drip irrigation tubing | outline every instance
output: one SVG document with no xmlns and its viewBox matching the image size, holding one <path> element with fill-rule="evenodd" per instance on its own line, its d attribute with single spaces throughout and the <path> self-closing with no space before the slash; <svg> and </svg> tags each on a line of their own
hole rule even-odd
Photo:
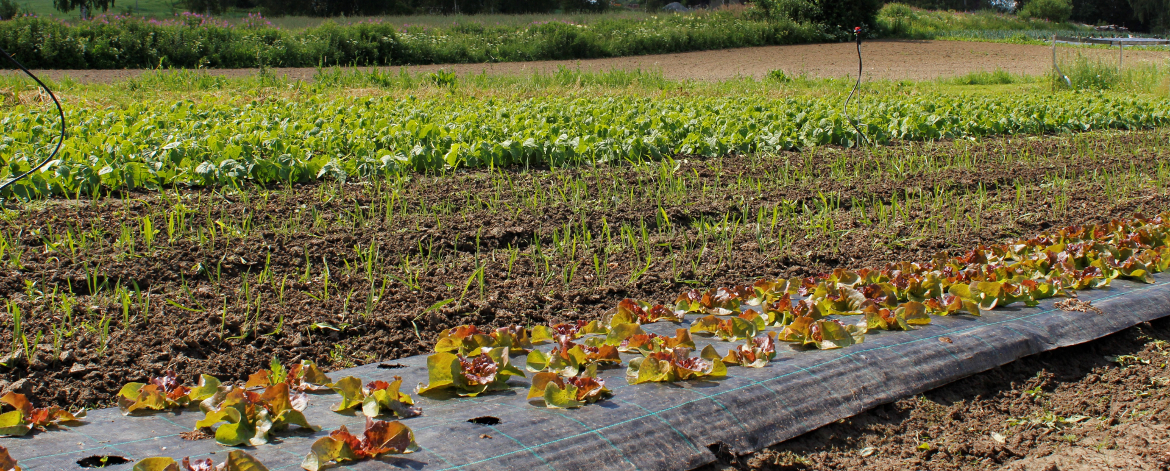
<svg viewBox="0 0 1170 471">
<path fill-rule="evenodd" d="M 51 154 L 37 165 L 15 177 L 0 185 L 0 195 L 3 195 L 3 191 L 18 181 L 39 170 L 44 167 L 55 158 L 62 146 L 65 135 L 66 122 L 62 107 L 58 99 L 49 87 L 19 61 L 2 48 L 0 48 L 0 53 L 30 77 L 42 88 L 47 92 L 55 104 L 59 115 L 61 125 L 59 138 L 55 147 Z"/>
<path fill-rule="evenodd" d="M 867 138 L 854 121 L 848 114 L 848 107 L 850 102 L 854 96 L 859 90 L 863 72 L 863 64 L 861 51 L 862 37 L 864 31 L 862 27 L 855 27 L 854 32 L 856 39 L 856 44 L 858 59 L 858 74 L 857 79 L 853 88 L 846 100 L 843 106 L 842 113 L 845 117 L 847 122 L 852 126 L 860 138 L 860 143 L 869 146 L 870 144 Z"/>
</svg>

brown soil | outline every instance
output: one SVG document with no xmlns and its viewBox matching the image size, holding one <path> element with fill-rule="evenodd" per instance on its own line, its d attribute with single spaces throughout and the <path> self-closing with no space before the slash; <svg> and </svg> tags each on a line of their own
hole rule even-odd
<svg viewBox="0 0 1170 471">
<path fill-rule="evenodd" d="M 1160 319 L 1096 341 L 1032 356 L 914 397 L 869 410 L 751 455 L 736 457 L 724 454 L 720 463 L 703 467 L 700 471 L 728 471 L 737 469 L 798 470 L 975 470 L 998 469 L 1018 471 L 1087 470 L 1113 469 L 1163 471 L 1170 467 L 1170 372 L 1170 319 Z"/>
<path fill-rule="evenodd" d="M 596 71 L 619 69 L 628 70 L 660 70 L 668 79 L 723 80 L 743 76 L 761 78 L 770 71 L 780 69 L 791 75 L 805 74 L 813 78 L 838 77 L 856 75 L 857 59 L 854 43 L 834 43 L 784 46 L 775 46 L 587 60 L 412 66 L 407 69 L 414 73 L 435 71 L 443 68 L 455 71 L 459 75 L 484 73 L 493 74 L 530 74 L 537 71 L 546 73 L 556 71 L 558 67 Z M 1052 53 L 1050 46 L 958 41 L 875 40 L 863 45 L 866 80 L 925 80 L 963 75 L 972 72 L 1002 69 L 1015 74 L 1040 75 L 1051 71 Z M 56 80 L 66 75 L 80 82 L 112 83 L 140 75 L 142 70 L 45 70 L 35 72 Z M 1162 51 L 1133 50 L 1125 52 L 1125 62 L 1132 63 L 1145 61 L 1164 62 L 1170 54 Z M 1118 56 L 1115 50 L 1062 47 L 1061 54 L 1072 55 L 1076 50 L 1090 57 L 1113 61 Z M 286 75 L 291 79 L 312 80 L 316 68 L 280 68 L 273 71 L 278 75 Z M 257 69 L 216 69 L 207 73 L 232 77 L 256 74 Z"/>
<path fill-rule="evenodd" d="M 184 380 L 201 373 L 241 380 L 276 356 L 284 360 L 312 359 L 328 370 L 423 353 L 440 330 L 466 322 L 484 327 L 596 318 L 627 296 L 661 303 L 694 286 L 727 286 L 766 277 L 811 275 L 837 267 L 856 268 L 901 260 L 923 260 L 940 251 L 957 251 L 1062 225 L 1094 223 L 1137 212 L 1152 214 L 1170 210 L 1170 130 L 907 144 L 865 151 L 821 148 L 779 154 L 679 160 L 635 167 L 470 171 L 378 181 L 217 190 L 172 188 L 157 192 L 112 192 L 106 197 L 81 200 L 54 199 L 13 205 L 0 219 L 0 294 L 10 314 L 0 320 L 0 351 L 32 349 L 32 354 L 0 359 L 0 390 L 28 393 L 38 405 L 108 405 L 122 385 L 175 369 Z M 928 407 L 905 401 L 869 413 L 889 415 L 866 432 L 889 441 L 875 459 L 899 456 L 917 431 L 929 435 L 937 451 L 910 455 L 959 463 L 977 450 L 939 452 L 958 442 L 936 440 L 967 429 L 902 428 L 917 410 L 944 413 L 933 426 L 979 416 L 951 403 L 963 400 L 999 414 L 1025 417 L 1044 403 L 1017 391 L 1042 385 L 1048 401 L 1070 376 L 1039 377 L 1036 383 L 990 380 L 1030 366 L 1010 366 L 959 384 L 944 405 Z M 1135 399 L 1137 382 L 1154 380 L 1096 373 L 1101 389 L 1069 388 L 1094 392 L 1081 409 L 1088 415 L 1125 416 L 1154 397 Z M 1024 426 L 986 456 L 1006 462 L 1010 453 L 1044 449 L 1045 426 Z M 374 245 L 377 259 L 363 259 Z M 13 321 L 19 307 L 21 329 Z"/>
</svg>

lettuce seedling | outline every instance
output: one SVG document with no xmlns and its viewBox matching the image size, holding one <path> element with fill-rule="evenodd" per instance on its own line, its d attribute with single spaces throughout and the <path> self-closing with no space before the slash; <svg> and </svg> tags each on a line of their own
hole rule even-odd
<svg viewBox="0 0 1170 471">
<path fill-rule="evenodd" d="M 255 446 L 267 443 L 269 432 L 285 430 L 291 424 L 314 431 L 319 429 L 309 424 L 302 411 L 306 408 L 309 400 L 305 393 L 290 394 L 291 390 L 287 383 L 281 382 L 258 393 L 237 387 L 229 386 L 221 387 L 216 394 L 200 403 L 201 410 L 205 413 L 205 417 L 194 425 L 196 429 L 211 427 L 221 422 L 227 422 L 216 429 L 215 436 L 217 442 L 227 446 L 250 445 Z"/>
<path fill-rule="evenodd" d="M 609 331 L 605 325 L 596 320 L 587 322 L 580 320 L 575 323 L 561 323 L 550 326 L 536 325 L 531 330 L 531 342 L 534 344 L 542 344 L 552 342 L 561 336 L 568 336 L 571 340 L 579 338 L 584 335 L 593 334 L 605 334 Z"/>
<path fill-rule="evenodd" d="M 576 408 L 608 398 L 613 394 L 604 385 L 604 380 L 596 377 L 595 367 L 590 367 L 590 370 L 579 376 L 566 377 L 552 372 L 541 372 L 534 375 L 527 399 L 530 403 L 537 404 L 543 403 L 547 408 Z"/>
<path fill-rule="evenodd" d="M 397 421 L 375 421 L 367 417 L 365 429 L 360 438 L 352 434 L 343 426 L 314 442 L 309 453 L 302 462 L 301 467 L 308 471 L 317 471 L 328 465 L 377 457 L 383 455 L 412 453 L 418 449 L 411 429 Z"/>
<path fill-rule="evenodd" d="M 693 350 L 695 345 L 689 330 L 685 328 L 677 328 L 675 337 L 669 337 L 652 333 L 635 335 L 624 340 L 618 345 L 617 350 L 624 353 L 631 352 L 660 351 L 664 349 L 671 349 L 679 347 L 685 347 Z"/>
<path fill-rule="evenodd" d="M 866 320 L 863 319 L 861 324 L 852 324 L 848 325 L 838 320 L 817 320 L 807 317 L 799 317 L 791 324 L 783 329 L 779 335 L 779 340 L 798 343 L 803 346 L 808 346 L 820 349 L 831 349 L 840 348 L 862 342 L 867 329 Z"/>
<path fill-rule="evenodd" d="M 775 332 L 770 332 L 747 340 L 742 345 L 738 345 L 729 350 L 727 355 L 720 357 L 712 345 L 707 345 L 700 354 L 701 358 L 711 361 L 720 360 L 727 365 L 734 365 L 757 368 L 764 367 L 769 361 L 775 357 Z"/>
<path fill-rule="evenodd" d="M 226 461 L 217 465 L 209 458 L 201 460 L 197 459 L 192 461 L 189 457 L 185 457 L 180 463 L 169 457 L 156 457 L 146 458 L 137 462 L 131 471 L 268 471 L 268 469 L 255 458 L 242 450 L 234 450 L 229 453 Z"/>
<path fill-rule="evenodd" d="M 394 376 L 393 382 L 377 381 L 369 382 L 363 387 L 360 379 L 352 376 L 348 376 L 332 384 L 332 389 L 342 396 L 342 401 L 331 408 L 336 412 L 342 412 L 360 406 L 364 415 L 368 417 L 377 417 L 387 412 L 401 418 L 407 418 L 421 415 L 421 409 L 414 405 L 413 399 L 407 394 L 400 391 L 402 380 L 400 376 Z"/>
<path fill-rule="evenodd" d="M 567 336 L 561 336 L 558 345 L 547 354 L 535 349 L 529 353 L 526 360 L 526 369 L 533 373 L 545 371 L 568 377 L 577 376 L 581 370 L 592 365 L 603 366 L 620 365 L 621 361 L 618 349 L 610 345 L 591 346 L 573 343 Z"/>
<path fill-rule="evenodd" d="M 614 311 L 607 317 L 605 324 L 611 328 L 623 324 L 647 324 L 661 321 L 678 322 L 683 321 L 683 313 L 672 310 L 663 305 L 654 305 L 629 299 L 623 299 Z"/>
<path fill-rule="evenodd" d="M 875 305 L 868 306 L 864 312 L 867 330 L 888 330 L 893 331 L 897 330 L 906 331 L 913 330 L 913 325 L 925 325 L 931 322 L 926 306 L 922 303 L 914 302 L 906 302 L 893 310 Z"/>
<path fill-rule="evenodd" d="M 78 425 L 86 414 L 84 408 L 76 413 L 71 413 L 56 406 L 52 406 L 45 408 L 35 408 L 24 394 L 9 392 L 0 398 L 0 403 L 6 404 L 16 409 L 0 415 L 0 436 L 23 436 L 35 429 L 45 432 L 49 426 Z"/>
<path fill-rule="evenodd" d="M 201 375 L 198 385 L 192 388 L 180 384 L 174 371 L 169 371 L 163 376 L 153 378 L 147 383 L 127 383 L 119 392 L 117 397 L 118 405 L 124 415 L 130 415 L 142 411 L 151 410 L 155 411 L 186 407 L 192 403 L 196 403 L 214 395 L 220 386 L 220 382 L 217 378 L 207 375 Z"/>
<path fill-rule="evenodd" d="M 528 332 L 525 328 L 514 325 L 497 329 L 489 333 L 482 332 L 476 327 L 469 324 L 448 329 L 441 332 L 435 346 L 435 353 L 457 353 L 463 355 L 477 355 L 483 351 L 493 348 L 505 347 L 518 352 L 526 352 L 534 346 Z"/>
<path fill-rule="evenodd" d="M 508 389 L 506 382 L 512 376 L 525 377 L 523 371 L 510 364 L 508 347 L 499 347 L 471 357 L 447 352 L 436 353 L 428 357 L 427 365 L 429 381 L 428 385 L 418 384 L 417 393 L 424 394 L 452 388 L 458 395 L 473 397 L 485 392 Z"/>
<path fill-rule="evenodd" d="M 290 390 L 301 392 L 306 391 L 315 392 L 326 391 L 330 389 L 329 385 L 332 381 L 314 363 L 308 360 L 303 360 L 287 369 L 274 357 L 270 363 L 270 369 L 263 369 L 249 376 L 245 385 L 245 389 L 266 388 L 276 384 L 284 383 L 288 385 Z"/>
<path fill-rule="evenodd" d="M 11 457 L 7 448 L 0 446 L 0 471 L 22 471 L 22 468 L 18 464 L 16 460 Z"/>
<path fill-rule="evenodd" d="M 765 320 L 754 311 L 747 311 L 740 316 L 724 319 L 711 315 L 695 320 L 689 330 L 693 334 L 717 336 L 726 341 L 735 341 L 740 339 L 753 337 L 764 328 Z"/>
<path fill-rule="evenodd" d="M 705 377 L 719 377 L 726 376 L 726 365 L 719 359 L 710 360 L 697 357 L 689 357 L 690 349 L 680 347 L 670 350 L 644 353 L 643 357 L 631 360 L 626 373 L 626 378 L 629 384 L 637 384 L 647 382 L 673 382 Z"/>
</svg>

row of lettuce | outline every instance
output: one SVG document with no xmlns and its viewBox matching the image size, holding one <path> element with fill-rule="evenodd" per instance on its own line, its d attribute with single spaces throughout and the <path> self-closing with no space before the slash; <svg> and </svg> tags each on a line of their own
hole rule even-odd
<svg viewBox="0 0 1170 471">
<path fill-rule="evenodd" d="M 233 185 L 248 182 L 265 184 L 333 179 L 371 178 L 409 171 L 438 171 L 455 168 L 522 165 L 557 166 L 638 161 L 676 155 L 718 156 L 733 153 L 769 152 L 829 144 L 851 146 L 861 140 L 841 111 L 837 97 L 801 97 L 766 99 L 755 97 L 539 97 L 516 100 L 488 98 L 397 98 L 380 96 L 361 98 L 310 98 L 239 101 L 149 101 L 108 108 L 71 107 L 66 117 L 68 135 L 57 161 L 11 188 L 19 197 L 88 194 L 103 188 L 157 188 L 169 185 Z M 870 142 L 881 143 L 994 135 L 1062 133 L 1102 129 L 1141 129 L 1170 124 L 1170 102 L 1156 98 L 1077 92 L 1052 95 L 950 95 L 935 93 L 873 97 L 863 101 L 855 120 Z M 0 179 L 32 167 L 51 151 L 59 133 L 58 121 L 48 109 L 19 107 L 0 112 Z"/>
<path fill-rule="evenodd" d="M 776 356 L 776 341 L 789 342 L 796 351 L 843 348 L 861 342 L 869 331 L 908 331 L 930 323 L 933 315 L 979 316 L 985 311 L 1017 303 L 1032 307 L 1051 297 L 1075 298 L 1078 290 L 1103 288 L 1120 278 L 1153 284 L 1153 274 L 1170 268 L 1170 212 L 1151 219 L 1140 217 L 1088 227 L 1070 227 L 993 247 L 979 247 L 955 258 L 942 255 L 924 263 L 892 263 L 883 267 L 853 271 L 839 269 L 818 277 L 758 281 L 751 285 L 682 292 L 673 303 L 653 304 L 626 299 L 600 320 L 548 326 L 511 326 L 482 331 L 472 324 L 443 330 L 427 360 L 428 384 L 419 384 L 414 392 L 437 399 L 474 396 L 513 388 L 508 380 L 532 373 L 527 400 L 534 405 L 552 408 L 578 408 L 613 396 L 597 370 L 623 366 L 622 354 L 630 355 L 624 379 L 631 385 L 726 376 L 729 366 L 763 368 Z M 341 398 L 331 409 L 338 413 L 360 410 L 367 422 L 361 437 L 342 427 L 315 441 L 301 466 L 312 471 L 341 462 L 416 451 L 412 429 L 400 421 L 424 412 L 402 388 L 403 378 L 365 382 L 351 375 L 334 381 L 307 360 L 287 367 L 274 359 L 269 367 L 238 383 L 226 383 L 204 374 L 195 385 L 184 386 L 172 372 L 144 383 L 128 383 L 118 394 L 118 405 L 126 416 L 198 405 L 204 415 L 187 438 L 213 437 L 224 446 L 260 446 L 269 442 L 269 435 L 295 426 L 316 431 L 303 414 L 311 393 L 335 393 Z M 22 394 L 8 393 L 0 401 L 13 410 L 0 415 L 0 435 L 18 436 L 59 425 L 73 425 L 84 419 L 84 411 L 72 413 L 54 406 L 37 410 Z M 136 463 L 135 471 L 180 470 L 178 462 L 168 457 L 152 457 Z M 221 469 L 267 469 L 248 454 L 234 450 Z M 716 337 L 726 342 L 743 341 L 722 355 L 711 342 L 697 355 L 693 335 Z M 659 321 L 681 324 L 673 337 L 644 332 L 641 326 Z M 1099 308 L 1083 305 L 1064 308 L 1101 316 Z M 16 463 L 2 450 L 0 464 L 16 470 Z M 513 356 L 526 354 L 524 369 L 510 362 Z M 535 348 L 543 343 L 553 345 L 548 352 Z M 212 469 L 194 467 L 184 458 L 184 469 Z"/>
</svg>

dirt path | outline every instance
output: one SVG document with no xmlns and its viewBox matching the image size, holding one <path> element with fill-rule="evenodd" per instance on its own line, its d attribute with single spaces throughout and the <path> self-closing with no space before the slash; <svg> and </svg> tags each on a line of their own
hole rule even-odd
<svg viewBox="0 0 1170 471">
<path fill-rule="evenodd" d="M 559 67 L 579 68 L 587 70 L 660 70 L 669 79 L 721 80 L 742 76 L 760 77 L 772 70 L 780 69 L 791 75 L 805 74 L 818 78 L 849 76 L 856 72 L 856 52 L 853 43 L 776 46 L 574 61 L 553 61 L 413 66 L 407 68 L 412 72 L 430 72 L 444 67 L 462 75 L 481 73 L 498 74 L 523 74 L 555 71 Z M 1018 74 L 1038 75 L 1048 72 L 1051 66 L 1051 49 L 1045 46 L 979 42 L 884 40 L 866 43 L 863 47 L 867 79 L 924 80 L 1001 69 Z M 56 80 L 66 75 L 80 82 L 109 83 L 137 76 L 143 70 L 52 70 L 37 72 Z M 1154 51 L 1127 51 L 1125 57 L 1127 62 L 1170 60 L 1170 52 Z M 294 79 L 312 80 L 315 68 L 280 68 L 275 73 Z M 257 73 L 255 69 L 216 69 L 208 72 L 215 75 L 239 76 Z M 1087 55 L 1109 60 L 1116 59 L 1116 50 L 1078 49 Z M 1062 46 L 1061 54 L 1071 54 L 1074 49 Z"/>
</svg>

